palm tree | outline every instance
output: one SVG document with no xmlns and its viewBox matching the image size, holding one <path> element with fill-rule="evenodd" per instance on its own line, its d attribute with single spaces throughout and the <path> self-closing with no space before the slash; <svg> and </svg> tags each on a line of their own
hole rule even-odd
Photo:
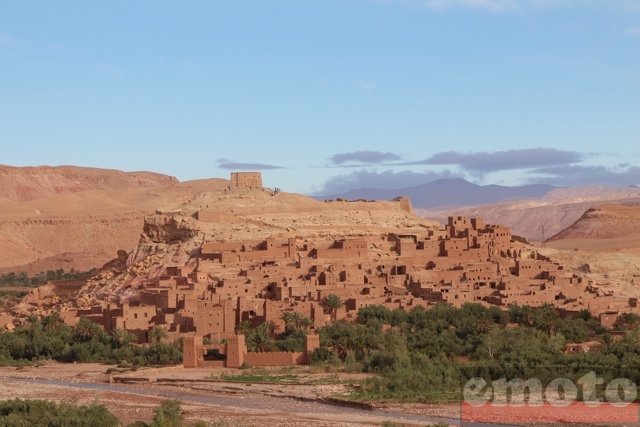
<svg viewBox="0 0 640 427">
<path fill-rule="evenodd" d="M 268 352 L 273 351 L 276 347 L 275 340 L 270 336 L 269 329 L 269 323 L 265 322 L 250 332 L 247 337 L 247 342 L 246 342 L 248 351 L 253 352 Z"/>
<path fill-rule="evenodd" d="M 481 333 L 485 333 L 489 332 L 494 324 L 491 319 L 485 316 L 480 317 L 482 318 L 477 319 L 475 327 L 476 332 Z"/>
<path fill-rule="evenodd" d="M 26 322 L 29 326 L 28 325 L 29 333 L 29 337 L 33 339 L 35 332 L 39 327 L 41 325 L 39 317 L 33 314 L 31 314 L 26 318 Z"/>
<path fill-rule="evenodd" d="M 626 313 L 622 313 L 619 317 L 617 321 L 628 326 L 628 328 L 632 330 L 636 328 L 640 322 L 640 316 L 637 315 L 639 314 L 628 312 L 624 312 Z"/>
<path fill-rule="evenodd" d="M 136 336 L 132 333 L 122 328 L 115 328 L 111 333 L 111 337 L 115 343 L 118 347 L 122 347 L 130 344 L 137 341 Z"/>
<path fill-rule="evenodd" d="M 601 336 L 600 336 L 598 340 L 603 350 L 606 350 L 610 348 L 614 343 L 615 339 L 613 335 L 609 333 L 606 333 Z"/>
<path fill-rule="evenodd" d="M 545 304 L 536 311 L 534 319 L 534 325 L 539 329 L 546 331 L 550 338 L 553 334 L 554 330 L 559 320 L 559 317 L 554 307 L 550 304 Z"/>
<path fill-rule="evenodd" d="M 244 320 L 237 325 L 235 329 L 236 334 L 241 335 L 246 335 L 249 331 L 251 329 L 251 325 L 250 321 L 246 320 Z"/>
<path fill-rule="evenodd" d="M 89 341 L 95 338 L 99 337 L 102 332 L 100 326 L 88 319 L 89 318 L 82 316 L 78 322 L 75 328 L 75 334 L 77 338 L 81 341 Z"/>
<path fill-rule="evenodd" d="M 324 298 L 323 298 L 321 302 L 325 309 L 325 311 L 331 313 L 332 319 L 335 322 L 337 315 L 337 310 L 343 306 L 343 301 L 336 294 L 330 294 Z"/>
<path fill-rule="evenodd" d="M 312 321 L 301 313 L 297 312 L 284 312 L 282 318 L 285 323 L 285 332 L 289 333 L 300 330 L 301 331 L 305 331 L 312 325 Z"/>
<path fill-rule="evenodd" d="M 149 341 L 153 342 L 158 343 L 163 339 L 167 339 L 170 337 L 169 336 L 166 330 L 160 325 L 157 325 L 153 327 L 149 333 Z"/>
<path fill-rule="evenodd" d="M 48 316 L 45 316 L 42 320 L 43 325 L 47 330 L 52 331 L 57 329 L 60 325 L 64 323 L 64 322 L 59 312 L 54 312 Z"/>
</svg>

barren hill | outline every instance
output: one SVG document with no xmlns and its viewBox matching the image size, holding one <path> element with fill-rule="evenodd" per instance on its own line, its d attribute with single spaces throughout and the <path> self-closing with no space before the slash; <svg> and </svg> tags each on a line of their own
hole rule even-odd
<svg viewBox="0 0 640 427">
<path fill-rule="evenodd" d="M 112 170 L 71 166 L 61 166 L 15 167 L 0 165 L 0 198 L 20 202 L 37 199 L 53 195 L 73 193 L 95 189 L 101 190 L 131 188 L 164 186 L 179 183 L 175 177 L 149 172 L 124 172 L 116 170 Z"/>
<path fill-rule="evenodd" d="M 623 188 L 596 186 L 588 187 L 566 188 L 553 190 L 541 198 L 531 200 L 480 206 L 471 206 L 457 209 L 429 210 L 416 209 L 416 213 L 437 221 L 443 221 L 449 216 L 463 215 L 470 217 L 482 217 L 489 223 L 508 225 L 514 234 L 523 236 L 534 241 L 541 241 L 544 227 L 545 239 L 568 227 L 581 217 L 586 210 L 598 205 L 616 203 L 640 203 L 640 190 L 636 188 Z"/>
<path fill-rule="evenodd" d="M 249 191 L 228 191 L 229 181 L 225 179 L 208 179 L 180 182 L 168 176 L 144 172 L 128 173 L 117 171 L 70 167 L 16 168 L 3 167 L 0 182 L 2 186 L 0 218 L 0 272 L 25 270 L 32 274 L 57 268 L 84 270 L 101 266 L 113 258 L 119 248 L 131 252 L 139 241 L 145 218 L 157 212 L 179 213 L 181 221 L 189 222 L 199 215 L 207 221 L 195 221 L 201 229 L 213 238 L 262 238 L 274 233 L 295 232 L 304 229 L 312 233 L 344 232 L 349 233 L 366 233 L 389 224 L 420 224 L 427 227 L 434 222 L 410 214 L 411 207 L 408 199 L 401 202 L 343 202 L 323 203 L 302 195 L 281 192 L 274 195 L 268 189 Z"/>
<path fill-rule="evenodd" d="M 573 248 L 599 250 L 630 250 L 640 252 L 640 204 L 631 205 L 607 204 L 588 209 L 577 221 L 567 228 L 550 238 L 546 245 L 556 248 Z"/>
<path fill-rule="evenodd" d="M 137 244 L 145 215 L 152 214 L 159 206 L 184 204 L 196 194 L 208 190 L 219 190 L 228 186 L 228 179 L 214 179 L 180 182 L 173 177 L 147 172 L 128 172 L 63 166 L 59 167 L 16 168 L 0 167 L 0 207 L 0 272 L 25 270 L 34 274 L 51 269 L 59 268 L 84 270 L 100 266 L 112 258 L 118 249 L 132 250 Z"/>
</svg>

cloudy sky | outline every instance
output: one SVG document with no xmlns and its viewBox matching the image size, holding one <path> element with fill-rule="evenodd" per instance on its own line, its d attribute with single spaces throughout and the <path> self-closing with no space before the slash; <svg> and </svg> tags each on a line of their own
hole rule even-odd
<svg viewBox="0 0 640 427">
<path fill-rule="evenodd" d="M 418 185 L 441 178 L 460 177 L 478 183 L 512 185 L 535 182 L 563 185 L 607 184 L 621 186 L 640 183 L 640 0 L 322 0 L 73 2 L 0 2 L 0 164 L 19 166 L 70 164 L 126 170 L 149 170 L 174 175 L 181 180 L 228 176 L 229 171 L 262 170 L 266 185 L 289 191 L 326 194 L 362 187 L 398 188 Z"/>
</svg>

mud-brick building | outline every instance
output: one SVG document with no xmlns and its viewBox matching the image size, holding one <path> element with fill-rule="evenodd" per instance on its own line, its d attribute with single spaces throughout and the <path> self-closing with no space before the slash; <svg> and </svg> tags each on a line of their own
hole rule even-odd
<svg viewBox="0 0 640 427">
<path fill-rule="evenodd" d="M 232 172 L 230 175 L 230 187 L 234 189 L 262 189 L 262 177 L 260 172 Z"/>
<path fill-rule="evenodd" d="M 183 355 L 183 367 L 188 368 L 215 366 L 224 366 L 230 368 L 238 368 L 246 364 L 253 366 L 288 366 L 309 364 L 311 353 L 320 346 L 319 336 L 315 334 L 306 335 L 305 352 L 279 352 L 251 353 L 247 351 L 244 335 L 235 335 L 228 338 L 226 345 L 204 345 L 201 336 L 190 336 L 184 338 Z M 207 358 L 208 350 L 217 350 L 217 358 Z"/>
</svg>

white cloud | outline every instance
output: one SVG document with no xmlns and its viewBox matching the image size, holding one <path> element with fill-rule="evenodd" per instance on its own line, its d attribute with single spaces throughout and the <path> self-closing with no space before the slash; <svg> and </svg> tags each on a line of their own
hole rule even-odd
<svg viewBox="0 0 640 427">
<path fill-rule="evenodd" d="M 516 0 L 427 0 L 424 5 L 428 8 L 438 10 L 452 8 L 460 8 L 482 10 L 487 10 L 493 12 L 503 12 L 520 9 L 521 7 L 520 3 Z"/>
</svg>

